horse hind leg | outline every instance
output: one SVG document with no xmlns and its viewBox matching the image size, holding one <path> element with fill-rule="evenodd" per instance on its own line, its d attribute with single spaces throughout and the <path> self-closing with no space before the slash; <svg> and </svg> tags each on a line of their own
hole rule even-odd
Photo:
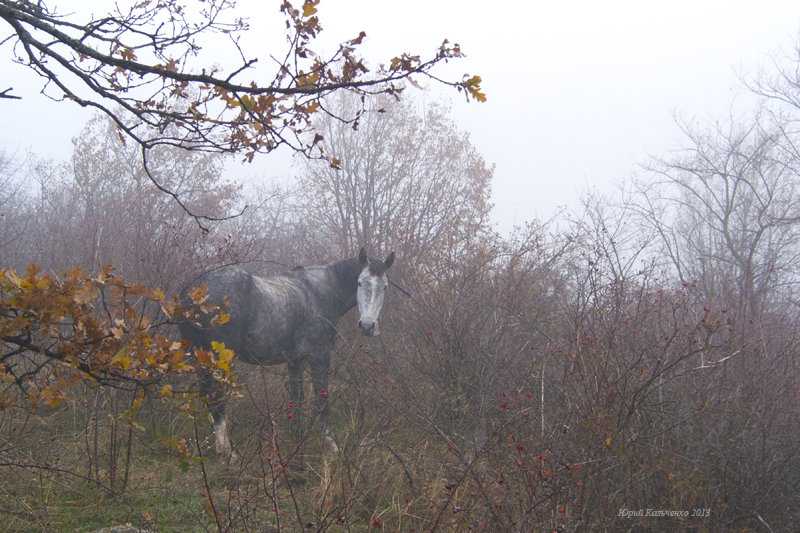
<svg viewBox="0 0 800 533">
<path fill-rule="evenodd" d="M 238 458 L 230 443 L 228 432 L 226 416 L 226 405 L 224 393 L 219 382 L 214 378 L 212 374 L 204 372 L 201 376 L 200 385 L 200 396 L 206 399 L 209 411 L 212 415 L 215 441 L 215 448 L 217 455 L 226 459 L 234 463 Z"/>
<path fill-rule="evenodd" d="M 315 406 L 318 414 L 322 438 L 324 442 L 333 453 L 339 453 L 339 448 L 336 442 L 332 431 L 329 426 L 329 409 L 327 388 L 328 384 L 328 376 L 330 365 L 330 353 L 320 355 L 317 359 L 312 361 L 310 365 L 313 383 L 315 398 Z"/>
</svg>

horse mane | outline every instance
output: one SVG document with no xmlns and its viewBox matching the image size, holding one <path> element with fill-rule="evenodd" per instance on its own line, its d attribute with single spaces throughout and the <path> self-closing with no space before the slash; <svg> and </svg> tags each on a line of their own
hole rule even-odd
<svg viewBox="0 0 800 533">
<path fill-rule="evenodd" d="M 334 273 L 334 274 L 337 279 L 342 280 L 345 285 L 354 287 L 357 285 L 358 277 L 362 269 L 359 260 L 351 257 L 350 259 L 348 259 L 337 261 L 326 266 Z"/>
</svg>

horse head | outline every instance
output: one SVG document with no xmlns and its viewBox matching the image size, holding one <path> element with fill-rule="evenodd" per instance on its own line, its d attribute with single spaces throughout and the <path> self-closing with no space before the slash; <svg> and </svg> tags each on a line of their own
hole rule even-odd
<svg viewBox="0 0 800 533">
<path fill-rule="evenodd" d="M 369 259 L 364 248 L 360 248 L 359 259 L 361 270 L 359 277 L 356 298 L 357 304 L 360 315 L 358 326 L 365 336 L 379 336 L 378 318 L 383 304 L 385 292 L 388 285 L 386 272 L 391 266 L 394 260 L 394 252 L 390 253 L 385 260 Z"/>
</svg>

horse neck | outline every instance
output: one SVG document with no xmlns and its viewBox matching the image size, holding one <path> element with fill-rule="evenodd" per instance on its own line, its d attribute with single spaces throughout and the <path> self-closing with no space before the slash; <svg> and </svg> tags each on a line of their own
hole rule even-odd
<svg viewBox="0 0 800 533">
<path fill-rule="evenodd" d="M 356 295 L 358 283 L 358 279 L 362 269 L 360 262 L 356 259 L 347 259 L 327 265 L 327 268 L 332 275 L 334 281 L 333 294 L 340 312 L 340 316 L 344 314 L 356 305 Z"/>
</svg>

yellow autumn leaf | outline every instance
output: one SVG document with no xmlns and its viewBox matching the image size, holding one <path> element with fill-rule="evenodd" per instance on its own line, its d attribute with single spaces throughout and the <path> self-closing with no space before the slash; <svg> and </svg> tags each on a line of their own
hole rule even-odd
<svg viewBox="0 0 800 533">
<path fill-rule="evenodd" d="M 188 370 L 192 370 L 193 367 L 181 361 L 179 361 L 173 365 L 172 370 L 178 372 L 186 371 Z"/>
<path fill-rule="evenodd" d="M 182 309 L 178 303 L 173 301 L 168 301 L 164 300 L 166 301 L 162 301 L 161 308 L 162 312 L 169 318 L 173 318 L 177 312 L 182 311 Z"/>
<path fill-rule="evenodd" d="M 5 383 L 14 383 L 15 381 L 14 375 L 7 371 L 5 364 L 0 363 L 0 382 Z"/>
<path fill-rule="evenodd" d="M 3 279 L 7 279 L 15 286 L 19 287 L 22 281 L 22 279 L 12 270 L 4 270 Z"/>
<path fill-rule="evenodd" d="M 240 98 L 241 104 L 243 107 L 249 111 L 253 110 L 255 106 L 255 101 L 251 96 L 247 95 L 242 95 Z"/>
<path fill-rule="evenodd" d="M 230 370 L 230 365 L 233 359 L 234 354 L 232 350 L 226 348 L 224 343 L 212 341 L 212 349 L 216 352 L 218 357 L 216 365 L 219 369 L 226 371 L 226 372 Z"/>
<path fill-rule="evenodd" d="M 199 305 L 205 302 L 209 298 L 206 294 L 207 287 L 204 285 L 196 287 L 187 292 L 187 294 L 191 300 L 195 305 Z"/>
<path fill-rule="evenodd" d="M 316 5 L 318 4 L 320 0 L 305 0 L 303 7 L 303 16 L 308 17 L 317 13 Z"/>
<path fill-rule="evenodd" d="M 130 357 L 126 354 L 125 350 L 119 350 L 114 356 L 111 360 L 111 363 L 116 365 L 120 367 L 124 370 L 127 370 L 131 363 Z"/>
<path fill-rule="evenodd" d="M 212 363 L 212 353 L 204 349 L 198 348 L 193 351 L 199 363 L 205 366 L 210 366 Z"/>
<path fill-rule="evenodd" d="M 476 75 L 469 78 L 464 81 L 464 86 L 470 95 L 476 100 L 480 102 L 486 102 L 486 97 L 485 93 L 481 92 L 480 84 L 482 83 L 482 78 Z"/>
<path fill-rule="evenodd" d="M 49 407 L 53 408 L 58 406 L 65 398 L 63 390 L 61 390 L 61 384 L 60 382 L 56 384 L 41 391 L 41 397 Z"/>
<path fill-rule="evenodd" d="M 76 304 L 81 305 L 85 305 L 91 303 L 94 299 L 99 293 L 98 288 L 91 284 L 86 284 L 74 292 L 73 296 L 73 300 Z"/>
</svg>

